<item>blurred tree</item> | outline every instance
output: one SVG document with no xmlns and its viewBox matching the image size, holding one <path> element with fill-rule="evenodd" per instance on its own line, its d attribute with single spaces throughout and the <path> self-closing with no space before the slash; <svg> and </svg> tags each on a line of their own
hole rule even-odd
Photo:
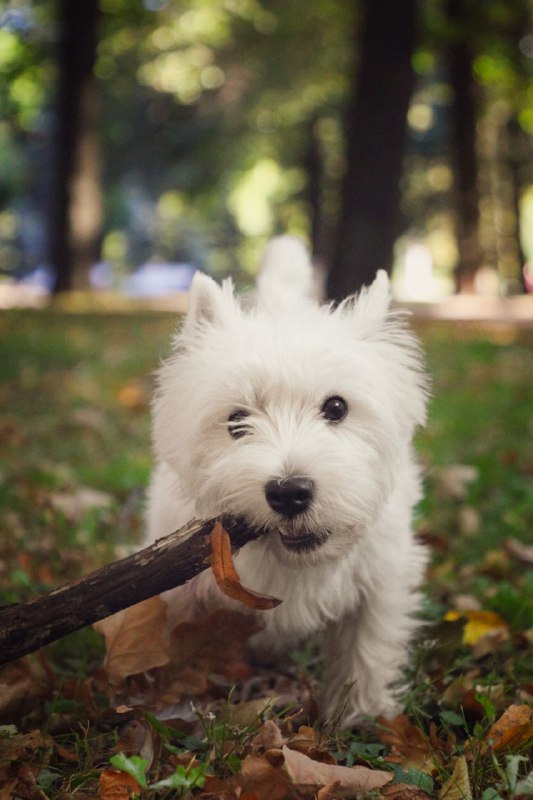
<svg viewBox="0 0 533 800">
<path fill-rule="evenodd" d="M 10 235 L 10 253 L 0 259 L 0 270 L 10 263 L 20 273 L 42 260 L 42 244 L 28 220 L 40 220 L 48 207 L 49 255 L 59 269 L 56 289 L 84 283 L 90 264 L 98 259 L 101 229 L 104 259 L 125 272 L 151 258 L 204 264 L 210 271 L 247 280 L 236 264 L 253 271 L 261 245 L 273 233 L 287 231 L 309 237 L 321 262 L 332 265 L 329 292 L 338 299 L 371 279 L 378 267 L 390 268 L 394 242 L 401 228 L 430 243 L 443 271 L 450 275 L 457 238 L 460 252 L 466 253 L 476 208 L 481 208 L 480 241 L 482 255 L 469 261 L 497 265 L 508 286 L 515 285 L 521 259 L 517 234 L 520 203 L 529 182 L 527 134 L 533 127 L 526 77 L 531 45 L 524 34 L 529 0 L 446 0 L 415 6 L 415 0 L 238 0 L 138 0 L 45 0 L 38 4 L 0 0 L 0 68 L 8 80 L 0 84 L 0 195 L 10 215 L 0 218 L 0 250 L 4 230 Z M 54 10 L 66 34 L 56 52 L 58 97 L 52 166 L 46 148 L 55 113 L 49 114 L 50 54 L 58 39 L 49 20 Z M 406 112 L 413 83 L 413 63 L 419 80 L 409 112 L 409 150 L 402 176 Z M 455 45 L 468 48 L 469 66 L 455 53 L 457 71 L 445 71 L 445 56 Z M 37 255 L 24 262 L 12 255 L 17 248 L 28 252 L 28 240 Z M 455 206 L 458 229 L 455 239 L 450 221 Z M 457 194 L 451 191 L 450 166 L 453 162 Z M 47 42 L 40 55 L 34 44 L 39 36 Z M 476 169 L 480 203 L 473 200 Z M 453 97 L 463 106 L 454 110 Z"/>
<path fill-rule="evenodd" d="M 378 269 L 391 270 L 394 243 L 398 233 L 400 183 L 406 139 L 406 119 L 414 83 L 412 58 L 415 41 L 415 0 L 365 0 L 363 4 L 364 22 L 361 37 L 361 51 L 358 69 L 353 81 L 346 127 L 346 168 L 342 188 L 341 208 L 335 252 L 328 279 L 327 294 L 334 299 L 341 299 L 361 286 L 372 281 Z"/>
<path fill-rule="evenodd" d="M 448 73 L 452 95 L 450 113 L 450 154 L 454 178 L 453 199 L 458 256 L 455 272 L 456 291 L 461 292 L 471 292 L 474 288 L 474 277 L 482 262 L 478 233 L 479 227 L 479 197 L 477 171 L 477 119 L 476 85 L 474 81 L 472 39 L 476 25 L 479 19 L 471 0 L 447 0 L 447 14 L 449 25 L 449 41 L 447 49 Z"/>
<path fill-rule="evenodd" d="M 483 94 L 483 111 L 478 139 L 481 161 L 485 174 L 485 184 L 481 207 L 485 217 L 484 234 L 489 243 L 492 263 L 498 269 L 504 294 L 522 292 L 525 288 L 523 268 L 527 257 L 522 248 L 520 224 L 523 209 L 522 204 L 533 181 L 533 138 L 533 84 L 532 79 L 533 39 L 529 33 L 531 18 L 531 4 L 524 0 L 491 0 L 483 9 L 486 22 L 480 26 L 479 46 L 474 63 L 474 72 Z"/>
<path fill-rule="evenodd" d="M 322 229 L 331 227 L 338 162 L 342 159 L 336 119 L 351 48 L 345 32 L 354 4 L 339 0 L 328 3 L 276 0 L 263 4 L 251 1 L 231 5 L 222 0 L 164 3 L 148 17 L 137 19 L 133 7 L 116 0 L 103 1 L 104 22 L 95 71 L 103 83 L 105 117 L 106 183 L 117 188 L 108 197 L 107 224 L 124 232 L 139 254 L 141 231 L 145 257 L 156 254 L 172 258 L 168 245 L 162 248 L 161 233 L 170 244 L 169 228 L 177 234 L 181 223 L 196 235 L 180 236 L 195 263 L 206 263 L 213 273 L 237 272 L 236 263 L 253 266 L 263 241 L 275 231 L 289 230 L 304 235 L 310 233 L 309 210 L 314 202 Z M 321 157 L 315 182 L 307 170 L 310 137 L 314 135 Z M 130 209 L 135 208 L 135 229 L 124 230 L 124 216 L 134 219 Z M 175 238 L 174 254 L 184 249 Z"/>
<path fill-rule="evenodd" d="M 46 144 L 46 117 L 43 113 L 53 79 L 53 74 L 50 42 L 51 36 L 50 10 L 48 4 L 36 6 L 6 1 L 0 3 L 0 136 L 0 274 L 15 275 L 27 271 L 43 260 L 42 240 L 36 233 L 36 206 L 46 203 L 46 183 L 48 178 Z"/>
<path fill-rule="evenodd" d="M 54 293 L 87 286 L 90 267 L 99 259 L 102 223 L 102 210 L 99 129 L 101 123 L 99 111 L 99 91 L 94 72 L 99 14 L 98 0 L 63 0 L 60 6 L 60 43 L 58 57 L 58 84 L 53 143 L 53 160 L 49 225 L 49 261 L 55 273 Z"/>
</svg>

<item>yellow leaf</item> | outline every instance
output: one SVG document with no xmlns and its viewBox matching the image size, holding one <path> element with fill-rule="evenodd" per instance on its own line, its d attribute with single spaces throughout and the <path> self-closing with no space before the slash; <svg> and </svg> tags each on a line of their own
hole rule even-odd
<svg viewBox="0 0 533 800">
<path fill-rule="evenodd" d="M 467 762 L 464 756 L 461 756 L 456 759 L 452 774 L 442 787 L 439 794 L 439 800 L 472 800 L 472 794 L 468 772 Z"/>
<path fill-rule="evenodd" d="M 494 612 L 486 611 L 467 610 L 463 611 L 451 610 L 445 614 L 444 620 L 453 622 L 461 618 L 465 618 L 466 622 L 463 633 L 463 643 L 472 646 L 488 635 L 500 634 L 507 639 L 509 635 L 509 629 L 506 623 L 500 615 Z"/>
</svg>

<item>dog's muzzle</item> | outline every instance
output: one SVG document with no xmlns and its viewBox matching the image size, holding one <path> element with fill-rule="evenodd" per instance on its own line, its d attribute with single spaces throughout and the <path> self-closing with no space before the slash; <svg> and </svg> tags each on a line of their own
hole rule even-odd
<svg viewBox="0 0 533 800">
<path fill-rule="evenodd" d="M 278 533 L 281 542 L 285 548 L 293 552 L 300 553 L 309 552 L 318 548 L 324 543 L 326 537 L 312 532 L 303 531 L 299 532 L 287 532 L 279 528 Z"/>
<path fill-rule="evenodd" d="M 273 510 L 287 519 L 291 519 L 307 511 L 314 499 L 314 482 L 311 478 L 304 476 L 290 476 L 281 478 L 275 478 L 268 481 L 265 487 L 265 497 L 269 505 Z"/>
<path fill-rule="evenodd" d="M 265 497 L 271 509 L 284 518 L 278 528 L 278 534 L 283 545 L 290 551 L 299 553 L 308 552 L 317 548 L 323 543 L 326 537 L 310 531 L 306 530 L 304 521 L 300 519 L 301 515 L 308 511 L 313 501 L 315 493 L 315 485 L 313 480 L 306 476 L 295 475 L 279 478 L 272 478 L 265 486 Z"/>
</svg>

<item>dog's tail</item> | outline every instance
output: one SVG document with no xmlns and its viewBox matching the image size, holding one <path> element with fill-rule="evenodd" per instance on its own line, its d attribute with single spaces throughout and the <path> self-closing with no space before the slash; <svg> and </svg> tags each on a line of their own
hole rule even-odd
<svg viewBox="0 0 533 800">
<path fill-rule="evenodd" d="M 284 235 L 272 239 L 265 248 L 261 261 L 257 281 L 258 304 L 269 310 L 286 309 L 305 303 L 315 296 L 316 292 L 314 271 L 309 254 L 302 240 L 288 235 Z"/>
</svg>

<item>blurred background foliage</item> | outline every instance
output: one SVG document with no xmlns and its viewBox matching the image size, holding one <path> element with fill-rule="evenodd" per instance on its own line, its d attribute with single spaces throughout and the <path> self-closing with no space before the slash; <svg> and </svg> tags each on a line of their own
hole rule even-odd
<svg viewBox="0 0 533 800">
<path fill-rule="evenodd" d="M 533 257 L 533 184 L 530 155 L 533 114 L 531 1 L 523 0 L 283 0 L 4 0 L 0 1 L 0 271 L 5 281 L 47 269 L 56 291 L 84 286 L 91 280 L 111 288 L 145 263 L 194 264 L 217 276 L 230 274 L 245 284 L 267 237 L 284 230 L 304 236 L 332 275 L 327 292 L 333 297 L 362 282 L 379 267 L 395 268 L 399 295 L 426 300 L 452 289 L 516 293 L 532 287 L 526 265 Z"/>
</svg>

